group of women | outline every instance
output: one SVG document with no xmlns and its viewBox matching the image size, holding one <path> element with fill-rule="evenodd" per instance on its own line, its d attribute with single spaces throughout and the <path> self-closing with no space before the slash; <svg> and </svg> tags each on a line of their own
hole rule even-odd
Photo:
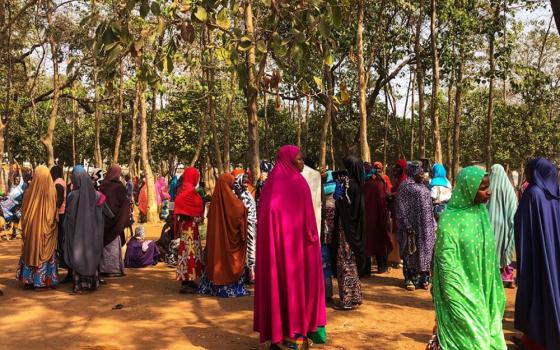
<svg viewBox="0 0 560 350">
<path fill-rule="evenodd" d="M 21 226 L 23 241 L 22 254 L 17 272 L 17 278 L 23 282 L 26 288 L 35 288 L 41 290 L 50 287 L 54 287 L 60 283 L 58 267 L 69 269 L 65 281 L 73 281 L 72 293 L 78 294 L 83 290 L 96 290 L 102 281 L 98 274 L 124 276 L 124 268 L 121 246 L 124 242 L 124 229 L 130 225 L 130 202 L 127 198 L 125 187 L 120 180 L 121 174 L 120 166 L 113 164 L 100 184 L 97 192 L 91 177 L 81 165 L 74 166 L 68 192 L 62 169 L 56 165 L 50 170 L 44 166 L 38 166 L 33 173 L 33 177 L 23 199 Z"/>
</svg>

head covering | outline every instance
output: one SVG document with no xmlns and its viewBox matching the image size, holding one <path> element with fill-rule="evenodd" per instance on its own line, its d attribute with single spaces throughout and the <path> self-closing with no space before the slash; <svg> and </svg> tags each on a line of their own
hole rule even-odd
<svg viewBox="0 0 560 350">
<path fill-rule="evenodd" d="M 408 175 L 407 171 L 408 167 L 408 162 L 404 159 L 398 159 L 396 163 L 396 167 L 403 169 L 403 170 L 400 175 L 398 175 L 396 180 L 396 184 L 394 187 L 395 192 L 406 179 L 407 181 Z"/>
<path fill-rule="evenodd" d="M 50 170 L 51 178 L 52 176 L 53 181 L 59 178 L 63 178 L 63 169 L 62 167 L 58 165 L 54 165 Z"/>
<path fill-rule="evenodd" d="M 532 341 L 547 349 L 557 349 L 560 342 L 560 248 L 560 201 L 557 195 L 558 191 L 557 172 L 556 168 L 551 162 L 544 158 L 536 158 L 529 163 L 529 171 L 531 171 L 530 184 L 523 194 L 515 218 L 515 236 L 517 267 L 517 288 L 515 315 L 515 328 L 523 333 Z"/>
<path fill-rule="evenodd" d="M 202 217 L 204 212 L 204 204 L 202 198 L 196 190 L 200 179 L 200 175 L 197 169 L 193 167 L 186 168 L 182 176 L 182 184 L 178 191 L 175 203 L 174 215 L 184 215 L 192 217 Z"/>
<path fill-rule="evenodd" d="M 430 187 L 440 186 L 448 188 L 451 188 L 451 184 L 447 178 L 446 170 L 444 166 L 439 163 L 435 163 L 432 169 L 433 175 L 433 177 L 430 182 Z"/>
<path fill-rule="evenodd" d="M 442 348 L 457 349 L 469 349 L 475 347 L 481 349 L 506 349 L 502 325 L 505 303 L 505 296 L 497 259 L 494 235 L 485 205 L 474 203 L 481 182 L 486 174 L 484 169 L 474 166 L 470 166 L 463 169 L 458 175 L 455 189 L 447 209 L 439 219 L 439 227 L 433 265 L 433 293 L 438 329 L 438 337 Z"/>
<path fill-rule="evenodd" d="M 35 170 L 35 175 L 32 182 L 24 195 L 22 210 L 21 228 L 24 241 L 22 254 L 26 265 L 36 267 L 40 266 L 51 258 L 55 252 L 57 244 L 57 223 L 56 190 L 48 168 L 44 166 L 38 166 Z"/>
<path fill-rule="evenodd" d="M 346 186 L 346 195 L 336 201 L 336 214 L 342 225 L 345 235 L 346 240 L 355 254 L 359 272 L 363 270 L 365 266 L 365 238 L 364 234 L 365 220 L 365 209 L 363 188 L 364 178 L 363 164 L 361 160 L 353 156 L 343 158 L 343 163 L 348 173 L 348 182 Z M 338 246 L 337 236 L 335 235 L 335 239 L 334 246 Z"/>
<path fill-rule="evenodd" d="M 327 172 L 327 176 L 326 181 L 324 185 L 324 191 L 325 195 L 331 195 L 334 193 L 336 186 L 336 182 L 333 177 L 333 173 L 332 170 L 328 170 Z"/>
<path fill-rule="evenodd" d="M 349 178 L 356 180 L 358 184 L 363 185 L 365 181 L 364 165 L 362 161 L 358 158 L 354 156 L 348 156 L 343 159 L 343 164 L 348 173 Z"/>
<path fill-rule="evenodd" d="M 98 195 L 93 186 L 91 179 L 82 166 L 75 166 L 72 175 L 73 191 L 69 194 L 67 204 L 64 225 L 65 233 L 64 246 L 64 258 L 69 267 L 79 274 L 85 276 L 93 276 L 98 269 L 101 259 L 103 251 L 103 216 L 101 207 L 97 206 Z"/>
<path fill-rule="evenodd" d="M 246 244 L 247 230 L 247 211 L 242 201 L 235 196 L 233 189 L 234 177 L 229 173 L 225 173 L 218 178 L 210 204 L 208 215 L 207 239 L 205 250 L 206 263 L 205 270 L 210 281 L 217 285 L 227 285 L 238 281 L 245 267 L 247 248 Z"/>
<path fill-rule="evenodd" d="M 503 167 L 499 164 L 495 164 L 491 167 L 490 184 L 491 196 L 487 206 L 488 208 L 490 221 L 494 230 L 500 262 L 500 267 L 504 267 L 508 265 L 512 262 L 514 245 L 514 218 L 518 204 L 517 196 L 513 187 Z"/>
<path fill-rule="evenodd" d="M 108 245 L 119 236 L 121 237 L 121 243 L 124 244 L 125 240 L 124 233 L 124 229 L 131 225 L 131 204 L 127 194 L 126 188 L 120 180 L 121 172 L 121 168 L 118 164 L 113 163 L 110 168 L 106 178 L 102 183 L 99 189 L 106 197 L 106 204 L 114 215 L 114 218 L 105 217 L 104 232 L 104 245 Z"/>
<path fill-rule="evenodd" d="M 144 226 L 140 225 L 142 226 L 137 226 L 135 230 L 134 238 L 141 240 L 144 239 L 145 231 L 145 230 Z"/>
<path fill-rule="evenodd" d="M 326 324 L 324 285 L 319 236 L 317 229 L 310 190 L 308 184 L 293 163 L 300 151 L 298 147 L 290 145 L 279 148 L 276 164 L 270 174 L 262 190 L 258 210 L 257 240 L 254 315 L 254 330 L 260 333 L 260 341 L 278 343 L 286 336 L 292 337 L 296 334 L 307 334 Z M 305 286 L 305 288 L 294 288 L 294 286 Z"/>
</svg>

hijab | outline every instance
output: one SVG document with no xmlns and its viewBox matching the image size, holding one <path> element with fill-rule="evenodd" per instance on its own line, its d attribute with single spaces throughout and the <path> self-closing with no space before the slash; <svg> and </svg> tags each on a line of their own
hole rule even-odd
<svg viewBox="0 0 560 350">
<path fill-rule="evenodd" d="M 446 170 L 444 166 L 439 163 L 435 163 L 432 169 L 433 175 L 433 177 L 430 182 L 430 187 L 440 186 L 448 188 L 451 188 L 451 184 L 447 178 Z"/>
<path fill-rule="evenodd" d="M 363 271 L 365 260 L 365 237 L 364 233 L 365 221 L 365 208 L 363 187 L 364 181 L 364 173 L 363 162 L 355 156 L 348 156 L 343 159 L 343 163 L 348 173 L 348 183 L 346 187 L 346 195 L 339 198 L 336 202 L 336 208 L 335 221 L 341 223 L 344 231 L 346 240 L 356 256 L 359 271 Z M 339 229 L 337 224 L 336 229 Z"/>
<path fill-rule="evenodd" d="M 94 275 L 98 268 L 103 251 L 103 216 L 101 207 L 97 205 L 98 199 L 98 194 L 94 188 L 91 180 L 86 171 L 80 165 L 73 168 L 72 178 L 73 190 L 69 195 L 68 198 L 64 223 L 65 235 L 64 246 L 64 258 L 69 267 L 79 274 L 85 276 L 90 276 Z"/>
<path fill-rule="evenodd" d="M 193 167 L 189 167 L 184 170 L 184 172 L 179 181 L 181 185 L 178 189 L 175 205 L 174 214 L 177 215 L 184 215 L 192 217 L 202 217 L 204 214 L 204 203 L 201 196 L 198 193 L 196 189 L 199 183 L 200 175 L 197 169 Z"/>
<path fill-rule="evenodd" d="M 234 177 L 229 173 L 225 173 L 218 178 L 210 204 L 208 215 L 207 238 L 205 250 L 206 261 L 205 270 L 209 279 L 216 285 L 227 285 L 238 281 L 244 269 L 247 250 L 247 210 L 241 200 L 237 198 L 233 191 Z"/>
<path fill-rule="evenodd" d="M 503 167 L 499 164 L 495 164 L 491 167 L 490 184 L 491 196 L 487 206 L 491 223 L 493 227 L 497 245 L 497 251 L 499 255 L 501 268 L 511 264 L 514 245 L 514 218 L 518 203 L 517 196 L 513 187 Z"/>
<path fill-rule="evenodd" d="M 39 267 L 51 258 L 55 252 L 57 245 L 57 223 L 56 192 L 53 181 L 48 168 L 43 165 L 36 167 L 33 180 L 24 195 L 22 210 L 21 226 L 24 239 L 23 246 L 23 258 L 27 266 Z"/>
</svg>

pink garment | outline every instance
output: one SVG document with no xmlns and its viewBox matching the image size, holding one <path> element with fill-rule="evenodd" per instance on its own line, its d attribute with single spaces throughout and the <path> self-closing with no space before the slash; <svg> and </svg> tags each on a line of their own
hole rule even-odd
<svg viewBox="0 0 560 350">
<path fill-rule="evenodd" d="M 260 333 L 260 341 L 278 343 L 285 337 L 293 337 L 297 334 L 306 335 L 326 325 L 325 297 L 320 244 L 309 185 L 293 163 L 299 152 L 299 147 L 288 145 L 279 148 L 276 164 L 263 187 L 258 208 L 258 236 L 256 252 L 256 267 L 254 311 L 254 330 Z"/>
<path fill-rule="evenodd" d="M 163 200 L 167 200 L 171 199 L 167 191 L 167 183 L 164 177 L 162 176 L 160 177 L 159 177 L 155 184 L 156 193 L 157 205 L 160 206 Z"/>
</svg>

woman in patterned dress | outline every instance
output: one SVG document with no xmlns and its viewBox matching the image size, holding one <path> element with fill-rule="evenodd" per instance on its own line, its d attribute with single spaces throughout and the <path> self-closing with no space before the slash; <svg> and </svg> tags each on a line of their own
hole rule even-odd
<svg viewBox="0 0 560 350">
<path fill-rule="evenodd" d="M 256 203 L 248 188 L 248 175 L 243 170 L 239 171 L 234 170 L 232 174 L 235 178 L 234 187 L 234 191 L 240 200 L 242 200 L 247 210 L 247 219 L 248 223 L 247 230 L 247 257 L 246 261 L 247 271 L 247 279 L 249 283 L 254 282 L 254 274 L 256 258 L 256 238 L 257 212 Z"/>
<path fill-rule="evenodd" d="M 197 189 L 200 178 L 200 174 L 196 168 L 190 167 L 185 169 L 178 186 L 174 212 L 175 226 L 174 233 L 180 238 L 180 242 L 178 250 L 178 260 L 176 270 L 176 279 L 181 281 L 181 286 L 180 293 L 196 293 L 198 288 L 197 280 L 201 277 L 203 271 L 202 250 L 199 235 L 199 224 L 203 222 L 204 208 L 204 203 L 202 197 L 198 194 Z"/>
<path fill-rule="evenodd" d="M 364 173 L 363 162 L 354 156 L 344 157 L 343 162 L 348 174 L 346 178 L 341 180 L 346 191 L 336 202 L 335 226 L 337 230 L 334 239 L 333 246 L 337 248 L 336 266 L 340 303 L 336 308 L 344 311 L 353 309 L 362 304 L 361 283 L 359 277 L 360 272 L 364 273 L 365 259 L 365 242 L 364 238 L 365 212 L 363 187 L 364 183 Z"/>
<path fill-rule="evenodd" d="M 23 282 L 26 288 L 39 288 L 54 287 L 59 284 L 56 253 L 57 241 L 57 224 L 56 191 L 48 168 L 44 166 L 38 166 L 35 170 L 34 178 L 24 195 L 23 201 L 21 225 L 23 240 L 23 248 L 16 275 L 17 279 Z"/>
<path fill-rule="evenodd" d="M 409 179 L 400 185 L 396 199 L 396 215 L 398 231 L 398 239 L 404 264 L 403 270 L 406 289 L 412 291 L 418 288 L 428 289 L 430 281 L 430 272 L 433 252 L 436 236 L 436 225 L 434 217 L 430 191 L 422 182 L 423 168 L 418 164 L 414 163 L 408 166 Z"/>
<path fill-rule="evenodd" d="M 247 247 L 247 210 L 244 204 L 234 193 L 233 186 L 235 179 L 230 173 L 225 173 L 218 178 L 209 208 L 208 214 L 206 246 L 204 251 L 205 265 L 205 272 L 200 280 L 198 293 L 221 297 L 237 297 L 250 295 L 245 286 L 245 274 Z"/>
</svg>

